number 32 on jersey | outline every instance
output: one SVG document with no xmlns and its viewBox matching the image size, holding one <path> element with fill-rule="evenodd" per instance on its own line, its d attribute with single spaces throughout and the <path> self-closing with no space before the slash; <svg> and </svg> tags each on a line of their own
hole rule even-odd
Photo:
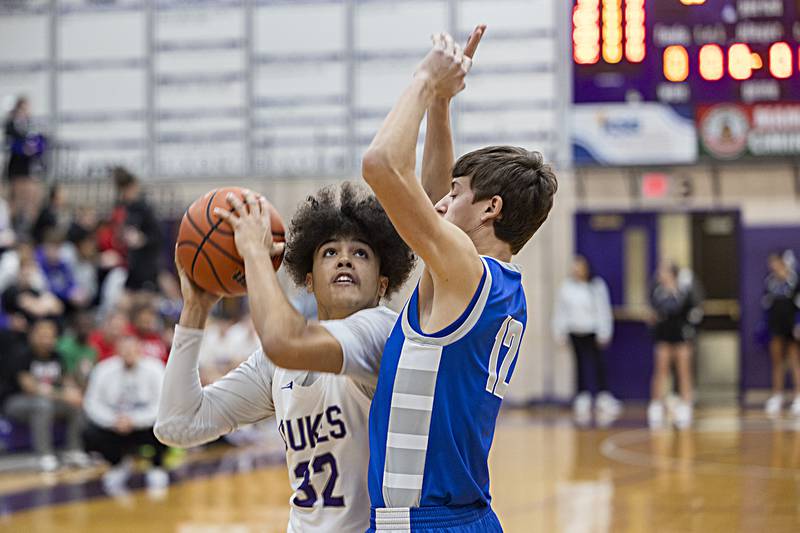
<svg viewBox="0 0 800 533">
<path fill-rule="evenodd" d="M 345 505 L 344 498 L 333 494 L 337 479 L 339 474 L 337 464 L 334 457 L 331 453 L 327 453 L 316 457 L 311 464 L 314 473 L 321 474 L 326 470 L 326 466 L 329 468 L 330 474 L 328 479 L 322 492 L 324 507 L 342 507 Z M 311 470 L 309 467 L 309 460 L 298 464 L 294 471 L 296 477 L 303 480 L 294 499 L 294 504 L 300 507 L 304 507 L 309 508 L 313 507 L 318 498 L 317 492 L 311 482 Z M 298 498 L 300 492 L 304 492 L 304 497 Z"/>
</svg>

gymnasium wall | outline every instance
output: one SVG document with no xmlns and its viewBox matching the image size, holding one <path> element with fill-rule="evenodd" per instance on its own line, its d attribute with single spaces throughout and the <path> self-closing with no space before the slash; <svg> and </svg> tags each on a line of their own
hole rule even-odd
<svg viewBox="0 0 800 533">
<path fill-rule="evenodd" d="M 495 141 L 538 147 L 552 159 L 566 159 L 558 129 L 563 108 L 556 20 L 562 7 L 547 0 L 416 0 L 397 2 L 386 0 L 14 0 L 0 3 L 0 97 L 7 107 L 15 94 L 28 94 L 40 125 L 57 143 L 56 171 L 63 177 L 101 174 L 107 164 L 121 162 L 150 178 L 257 176 L 280 178 L 348 176 L 358 172 L 360 156 L 394 100 L 429 47 L 432 32 L 449 31 L 462 41 L 478 22 L 486 22 L 490 28 L 469 82 L 470 88 L 456 103 L 454 132 L 460 152 Z"/>
<path fill-rule="evenodd" d="M 549 327 L 553 297 L 572 248 L 572 203 L 566 121 L 569 98 L 567 35 L 568 5 L 548 0 L 293 0 L 13 0 L 0 4 L 0 100 L 6 109 L 18 93 L 28 94 L 37 122 L 53 141 L 50 174 L 67 184 L 74 202 L 101 207 L 111 204 L 111 192 L 103 178 L 108 164 L 125 164 L 145 178 L 161 215 L 176 216 L 198 195 L 219 184 L 241 184 L 266 193 L 287 218 L 306 196 L 321 185 L 359 177 L 361 154 L 426 50 L 431 32 L 446 30 L 463 40 L 478 21 L 489 25 L 466 90 L 454 103 L 453 128 L 458 154 L 489 144 L 515 144 L 542 151 L 559 169 L 560 193 L 551 219 L 517 259 L 524 269 L 530 321 L 508 400 L 515 402 L 570 396 L 572 385 L 569 357 L 555 356 Z"/>
</svg>

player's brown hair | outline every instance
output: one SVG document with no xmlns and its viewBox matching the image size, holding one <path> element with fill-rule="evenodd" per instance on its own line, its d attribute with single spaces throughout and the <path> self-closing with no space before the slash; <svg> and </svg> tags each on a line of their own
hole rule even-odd
<svg viewBox="0 0 800 533">
<path fill-rule="evenodd" d="M 558 187 L 557 179 L 551 167 L 545 164 L 541 153 L 511 146 L 489 146 L 466 154 L 457 161 L 452 172 L 453 178 L 468 176 L 475 201 L 489 199 L 496 195 L 501 197 L 503 202 L 501 214 L 494 222 L 494 230 L 496 237 L 509 244 L 513 254 L 517 254 L 545 221 L 553 205 L 553 199 Z"/>
</svg>

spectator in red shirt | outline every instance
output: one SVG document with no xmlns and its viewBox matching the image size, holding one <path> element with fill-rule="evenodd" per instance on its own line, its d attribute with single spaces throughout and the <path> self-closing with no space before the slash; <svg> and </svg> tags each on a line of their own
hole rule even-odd
<svg viewBox="0 0 800 533">
<path fill-rule="evenodd" d="M 98 355 L 98 362 L 116 354 L 116 343 L 118 339 L 126 333 L 130 333 L 132 329 L 128 319 L 127 314 L 121 311 L 112 311 L 105 319 L 101 327 L 95 330 L 89 335 L 88 344 L 95 349 Z"/>
<path fill-rule="evenodd" d="M 132 309 L 131 315 L 134 331 L 140 341 L 143 355 L 161 360 L 166 363 L 170 349 L 164 339 L 163 330 L 163 326 L 159 316 L 153 307 L 149 304 L 139 304 Z"/>
<path fill-rule="evenodd" d="M 109 268 L 112 266 L 126 266 L 126 260 L 128 251 L 126 246 L 122 237 L 126 215 L 125 207 L 121 205 L 117 205 L 113 209 L 109 218 L 98 226 L 96 234 L 98 249 L 101 254 L 107 256 L 104 261 L 107 263 Z"/>
</svg>

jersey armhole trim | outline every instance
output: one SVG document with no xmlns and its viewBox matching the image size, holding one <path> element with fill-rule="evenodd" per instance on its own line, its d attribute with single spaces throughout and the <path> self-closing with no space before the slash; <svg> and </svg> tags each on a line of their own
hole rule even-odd
<svg viewBox="0 0 800 533">
<path fill-rule="evenodd" d="M 374 396 L 374 391 L 373 393 L 373 397 L 368 396 L 364 390 L 360 387 L 366 386 L 356 381 L 350 376 L 342 376 L 343 379 L 347 379 L 348 383 L 348 388 L 353 391 L 353 394 L 356 395 L 358 401 L 364 405 L 369 412 Z"/>
<path fill-rule="evenodd" d="M 492 275 L 491 270 L 485 258 L 481 257 L 484 268 L 485 278 L 482 285 L 478 290 L 477 299 L 474 306 L 467 317 L 455 331 L 443 336 L 436 336 L 426 335 L 414 329 L 410 323 L 409 316 L 411 302 L 415 299 L 411 298 L 402 311 L 402 327 L 406 339 L 414 341 L 423 344 L 443 346 L 455 343 L 469 333 L 479 320 L 485 308 L 490 293 L 492 288 Z"/>
</svg>

